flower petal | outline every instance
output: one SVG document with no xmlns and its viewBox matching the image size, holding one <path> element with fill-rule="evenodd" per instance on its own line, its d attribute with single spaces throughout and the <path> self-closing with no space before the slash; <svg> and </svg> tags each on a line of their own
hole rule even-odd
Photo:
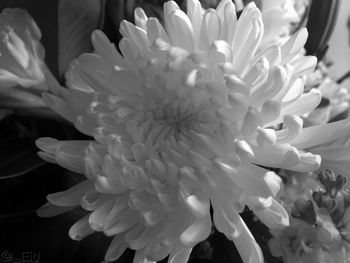
<svg viewBox="0 0 350 263">
<path fill-rule="evenodd" d="M 93 183 L 88 180 L 86 180 L 76 185 L 65 191 L 57 192 L 53 194 L 49 194 L 46 199 L 51 203 L 58 206 L 75 206 L 79 205 L 81 200 L 85 193 L 93 187 Z"/>
<path fill-rule="evenodd" d="M 76 222 L 69 230 L 69 235 L 71 239 L 79 241 L 80 240 L 81 240 L 94 232 L 90 227 L 88 222 L 88 218 L 89 216 L 87 215 Z"/>
<path fill-rule="evenodd" d="M 59 215 L 67 212 L 75 208 L 75 206 L 67 206 L 63 207 L 59 206 L 56 206 L 48 202 L 49 203 L 47 203 L 39 208 L 36 212 L 39 217 L 51 217 Z"/>
<path fill-rule="evenodd" d="M 287 212 L 276 200 L 271 197 L 267 198 L 253 197 L 253 196 L 248 198 L 246 202 L 250 209 L 252 209 L 262 222 L 271 229 L 281 229 L 289 225 L 289 217 Z"/>
<path fill-rule="evenodd" d="M 123 254 L 127 247 L 127 245 L 122 235 L 118 235 L 116 236 L 115 236 L 109 246 L 105 255 L 105 260 L 111 262 L 116 260 Z"/>
<path fill-rule="evenodd" d="M 261 249 L 250 232 L 248 228 L 242 219 L 240 218 L 239 223 L 240 221 L 240 235 L 233 239 L 233 240 L 237 249 L 238 250 L 243 261 L 243 262 L 252 263 L 262 263 L 264 262 L 263 255 Z"/>
<path fill-rule="evenodd" d="M 187 262 L 189 258 L 190 254 L 192 250 L 192 247 L 190 248 L 187 247 L 182 245 L 183 244 L 178 243 L 173 249 L 169 256 L 168 263 L 180 263 Z"/>
<path fill-rule="evenodd" d="M 172 44 L 175 46 L 182 48 L 186 50 L 191 51 L 194 49 L 194 43 L 193 28 L 191 22 L 188 17 L 183 11 L 179 10 L 174 10 L 170 15 L 168 19 L 169 23 L 167 26 L 167 31 Z"/>
<path fill-rule="evenodd" d="M 295 139 L 290 142 L 295 147 L 303 149 L 312 147 L 336 140 L 337 139 L 345 136 L 350 133 L 350 121 L 347 119 L 327 124 L 308 127 L 303 129 L 298 138 Z"/>
<path fill-rule="evenodd" d="M 203 217 L 196 217 L 193 222 L 181 235 L 180 239 L 182 243 L 186 246 L 191 248 L 201 241 L 202 241 L 208 237 L 211 231 L 211 220 L 210 215 L 207 215 Z"/>
</svg>

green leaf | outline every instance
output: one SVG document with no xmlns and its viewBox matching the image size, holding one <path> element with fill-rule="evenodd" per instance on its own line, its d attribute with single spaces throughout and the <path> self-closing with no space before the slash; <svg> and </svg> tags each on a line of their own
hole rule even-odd
<svg viewBox="0 0 350 263">
<path fill-rule="evenodd" d="M 62 76 L 73 59 L 77 58 L 81 53 L 92 51 L 91 38 L 91 34 L 93 30 L 102 28 L 104 17 L 105 0 L 59 0 L 58 9 L 58 52 L 59 74 Z"/>
</svg>

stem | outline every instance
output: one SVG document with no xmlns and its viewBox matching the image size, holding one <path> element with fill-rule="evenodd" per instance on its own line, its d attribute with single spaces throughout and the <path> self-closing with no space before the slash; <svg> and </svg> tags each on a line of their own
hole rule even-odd
<svg viewBox="0 0 350 263">
<path fill-rule="evenodd" d="M 336 81 L 339 85 L 340 84 L 344 81 L 350 77 L 350 71 L 349 71 L 346 73 Z"/>
<path fill-rule="evenodd" d="M 46 65 L 45 74 L 46 80 L 48 87 L 48 92 L 60 97 L 61 97 L 66 90 L 66 88 L 61 86 L 59 82 L 57 80 L 53 75 L 48 67 Z"/>
</svg>

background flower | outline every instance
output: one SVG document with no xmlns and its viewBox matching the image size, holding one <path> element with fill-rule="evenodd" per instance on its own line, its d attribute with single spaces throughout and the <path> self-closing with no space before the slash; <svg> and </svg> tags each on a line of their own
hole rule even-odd
<svg viewBox="0 0 350 263">
<path fill-rule="evenodd" d="M 340 175 L 335 176 L 333 170 L 323 170 L 318 173 L 318 178 L 314 181 L 313 185 L 309 184 L 308 187 L 304 187 L 298 188 L 299 192 L 289 211 L 291 215 L 291 225 L 281 230 L 272 230 L 273 237 L 269 243 L 271 251 L 275 256 L 282 257 L 284 262 L 332 262 L 343 263 L 348 262 L 349 258 L 347 251 L 349 250 L 349 243 L 347 236 L 349 232 L 348 227 L 348 223 L 349 191 L 346 185 L 346 180 L 344 176 Z M 290 185 L 286 185 L 286 192 L 294 187 Z M 283 197 L 288 200 L 288 195 L 287 195 Z"/>
<path fill-rule="evenodd" d="M 264 0 L 262 6 L 262 12 L 263 20 L 265 28 L 264 36 L 262 41 L 262 45 L 270 45 L 278 43 L 282 41 L 291 34 L 292 26 L 294 24 L 296 24 L 301 21 L 301 14 L 298 13 L 296 9 L 294 0 Z"/>
<path fill-rule="evenodd" d="M 4 9 L 0 16 L 0 24 L 1 40 L 0 49 L 1 53 L 0 60 L 0 84 L 2 88 L 5 88 L 19 85 L 23 87 L 28 87 L 37 88 L 43 90 L 47 90 L 47 88 L 44 84 L 45 80 L 44 49 L 40 43 L 41 34 L 39 29 L 34 21 L 26 11 L 21 9 Z"/>
</svg>

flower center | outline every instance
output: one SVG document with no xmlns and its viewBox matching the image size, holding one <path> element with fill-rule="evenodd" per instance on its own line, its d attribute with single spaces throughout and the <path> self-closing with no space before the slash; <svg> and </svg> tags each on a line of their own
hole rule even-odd
<svg viewBox="0 0 350 263">
<path fill-rule="evenodd" d="M 188 112 L 184 111 L 178 107 L 171 107 L 171 105 L 167 105 L 165 106 L 159 107 L 148 115 L 150 118 L 146 118 L 142 126 L 145 127 L 146 137 L 153 142 L 152 144 L 157 147 L 164 143 L 169 142 L 173 140 L 178 141 L 180 140 L 180 135 L 186 133 L 193 125 L 196 120 L 196 113 Z M 149 130 L 146 126 L 150 126 Z M 152 122 L 149 124 L 147 123 Z"/>
</svg>

